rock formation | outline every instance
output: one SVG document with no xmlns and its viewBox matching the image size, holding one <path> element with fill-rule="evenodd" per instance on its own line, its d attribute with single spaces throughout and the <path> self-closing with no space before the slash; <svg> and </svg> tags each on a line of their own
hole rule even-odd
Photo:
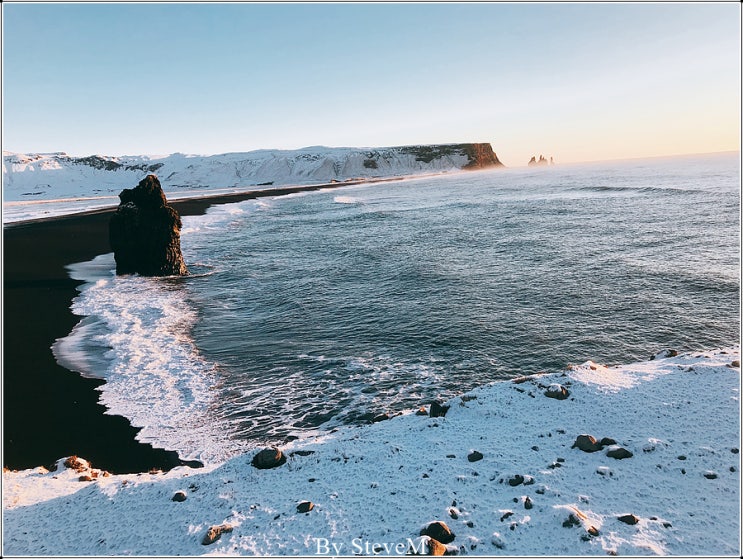
<svg viewBox="0 0 743 559">
<path fill-rule="evenodd" d="M 124 189 L 119 195 L 120 203 L 109 224 L 109 241 L 115 257 L 117 274 L 126 274 L 137 273 L 144 276 L 186 275 L 188 272 L 181 253 L 180 242 L 181 219 L 177 211 L 168 205 L 159 181 L 155 175 L 150 174 L 133 189 Z"/>
<path fill-rule="evenodd" d="M 504 167 L 493 150 L 490 143 L 474 143 L 472 144 L 464 144 L 465 151 L 470 161 L 462 168 L 468 170 L 473 170 L 496 167 Z"/>
<path fill-rule="evenodd" d="M 528 163 L 529 166 L 545 166 L 550 164 L 550 160 L 549 162 L 544 156 L 540 154 L 538 161 L 535 156 L 532 156 L 529 162 Z"/>
</svg>

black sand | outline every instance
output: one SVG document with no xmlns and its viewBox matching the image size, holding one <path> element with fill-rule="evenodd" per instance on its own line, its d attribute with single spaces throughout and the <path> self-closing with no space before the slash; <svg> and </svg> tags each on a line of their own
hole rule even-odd
<svg viewBox="0 0 743 559">
<path fill-rule="evenodd" d="M 79 319 L 70 312 L 70 306 L 80 282 L 70 279 L 65 266 L 72 263 L 87 261 L 100 254 L 111 252 L 108 240 L 108 222 L 113 209 L 4 226 L 3 401 L 3 466 L 13 469 L 24 469 L 50 465 L 63 456 L 77 455 L 88 460 L 96 467 L 115 473 L 143 472 L 153 468 L 168 469 L 181 463 L 177 455 L 136 441 L 137 430 L 123 417 L 104 414 L 106 408 L 98 403 L 99 393 L 95 390 L 103 381 L 85 378 L 58 365 L 50 349 L 56 339 L 67 336 Z M 293 187 L 171 202 L 182 216 L 203 214 L 210 205 L 353 184 L 347 182 L 307 187 Z"/>
</svg>

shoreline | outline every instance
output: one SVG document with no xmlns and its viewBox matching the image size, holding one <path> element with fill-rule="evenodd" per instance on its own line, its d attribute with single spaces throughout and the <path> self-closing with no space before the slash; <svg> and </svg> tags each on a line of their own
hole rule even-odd
<svg viewBox="0 0 743 559">
<path fill-rule="evenodd" d="M 176 208 L 181 216 L 188 215 L 201 215 L 207 210 L 200 207 L 207 202 L 208 206 L 240 202 L 246 200 L 264 197 L 281 196 L 302 192 L 307 192 L 351 186 L 357 186 L 429 178 L 448 175 L 448 172 L 388 177 L 351 179 L 337 182 L 303 185 L 287 185 L 264 189 L 238 190 L 231 192 L 225 192 L 211 193 L 207 190 L 202 194 L 187 193 L 182 197 L 173 196 L 174 192 L 165 192 L 169 205 Z M 76 212 L 8 222 L 3 224 L 4 229 L 12 228 L 76 217 L 114 212 L 118 204 L 104 207 L 84 210 Z M 39 204 L 52 203 L 77 202 L 87 200 L 84 198 L 71 199 L 43 200 L 33 202 L 13 200 L 4 203 L 22 203 L 26 205 L 33 203 Z M 459 171 L 462 172 L 476 172 L 479 170 Z M 196 213 L 183 213 L 191 211 Z"/>
<path fill-rule="evenodd" d="M 53 467 L 3 472 L 4 553 L 14 556 L 208 555 L 333 556 L 352 554 L 393 556 L 407 554 L 412 547 L 434 544 L 420 535 L 442 536 L 437 551 L 478 556 L 592 556 L 603 555 L 740 556 L 740 445 L 738 388 L 740 380 L 740 345 L 675 355 L 663 351 L 649 360 L 609 367 L 590 361 L 558 372 L 491 383 L 446 401 L 446 417 L 415 414 L 414 409 L 381 423 L 344 427 L 320 437 L 294 441 L 280 447 L 287 459 L 270 470 L 252 466 L 253 451 L 201 469 L 175 468 L 166 473 L 108 475 L 86 460 L 58 461 Z M 434 532 L 425 529 L 438 521 L 447 526 Z M 553 396 L 567 389 L 568 398 Z M 216 529 L 221 537 L 209 537 Z"/>
<path fill-rule="evenodd" d="M 84 377 L 59 365 L 50 348 L 57 339 L 67 336 L 80 319 L 71 312 L 71 305 L 81 281 L 71 279 L 65 266 L 74 263 L 88 261 L 99 255 L 111 252 L 108 240 L 108 223 L 115 207 L 4 224 L 4 357 L 3 466 L 12 469 L 25 469 L 52 464 L 60 458 L 73 455 L 83 456 L 97 466 L 113 473 L 140 473 L 154 469 L 167 470 L 180 465 L 201 465 L 181 461 L 176 452 L 155 448 L 134 438 L 140 429 L 131 426 L 125 417 L 107 414 L 96 389 L 106 381 Z M 322 184 L 293 186 L 168 200 L 181 216 L 203 215 L 209 207 L 252 199 L 349 186 L 408 180 L 419 176 L 406 176 Z"/>
</svg>

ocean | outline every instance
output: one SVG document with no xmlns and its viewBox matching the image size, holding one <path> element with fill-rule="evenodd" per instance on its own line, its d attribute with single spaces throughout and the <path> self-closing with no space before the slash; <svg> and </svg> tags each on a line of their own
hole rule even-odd
<svg viewBox="0 0 743 559">
<path fill-rule="evenodd" d="M 182 247 L 191 275 L 181 278 L 115 277 L 112 253 L 70 267 L 71 276 L 86 281 L 71 308 L 82 322 L 53 348 L 59 363 L 84 375 L 105 378 L 100 397 L 110 413 L 126 416 L 140 430 L 139 439 L 180 453 L 183 458 L 217 462 L 254 447 L 320 434 L 346 424 L 368 423 L 378 414 L 402 412 L 500 380 L 541 372 L 554 372 L 588 359 L 609 365 L 647 359 L 662 349 L 703 350 L 739 342 L 740 174 L 738 153 L 463 173 L 265 198 L 212 207 L 206 215 L 183 218 Z"/>
</svg>

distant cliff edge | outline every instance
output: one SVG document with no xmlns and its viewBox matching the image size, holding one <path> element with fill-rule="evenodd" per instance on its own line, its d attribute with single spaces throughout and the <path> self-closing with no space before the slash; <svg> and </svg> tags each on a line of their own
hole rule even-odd
<svg viewBox="0 0 743 559">
<path fill-rule="evenodd" d="M 177 153 L 166 156 L 113 156 L 97 155 L 74 157 L 62 152 L 22 154 L 3 152 L 3 183 L 5 200 L 40 200 L 81 196 L 99 196 L 114 195 L 143 179 L 147 174 L 156 172 L 163 188 L 173 192 L 179 189 L 202 189 L 315 184 L 353 179 L 380 178 L 504 167 L 489 143 L 463 143 L 457 144 L 418 145 L 380 148 L 332 148 L 317 146 L 293 150 L 265 150 L 204 156 Z"/>
</svg>

